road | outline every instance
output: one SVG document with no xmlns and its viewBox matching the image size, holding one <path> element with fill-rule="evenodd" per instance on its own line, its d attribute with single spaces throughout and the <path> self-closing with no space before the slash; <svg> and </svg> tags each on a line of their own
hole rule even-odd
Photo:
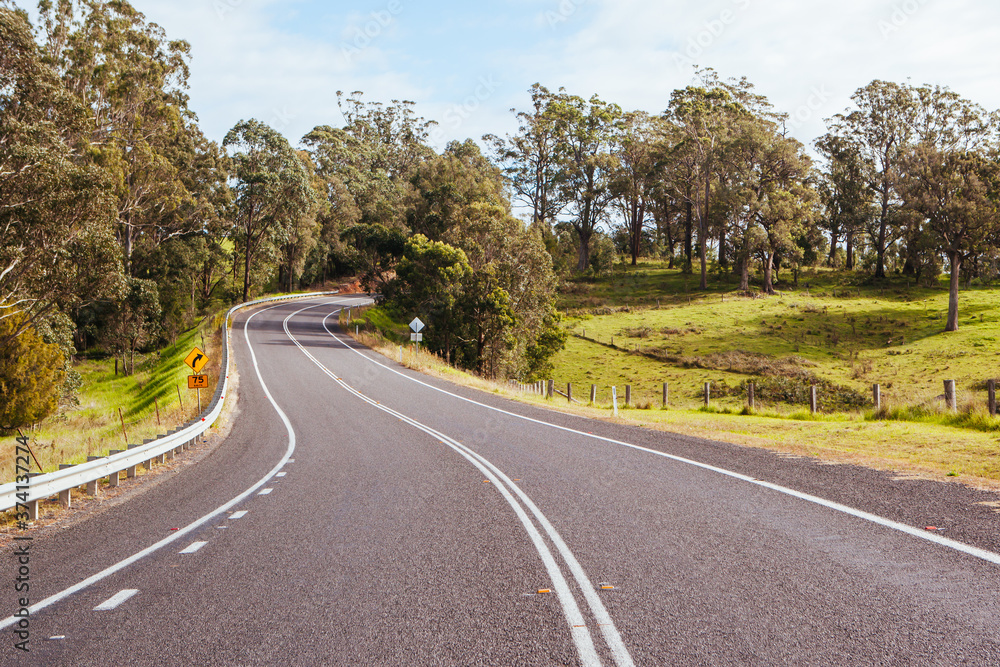
<svg viewBox="0 0 1000 667">
<path fill-rule="evenodd" d="M 849 466 L 837 466 L 546 411 L 414 373 L 357 346 L 335 328 L 336 313 L 358 296 L 285 303 L 238 316 L 231 339 L 242 380 L 231 434 L 205 459 L 115 508 L 32 542 L 32 600 L 52 599 L 31 618 L 31 654 L 17 652 L 9 635 L 0 649 L 3 664 L 165 665 L 745 665 L 1000 664 L 1000 516 L 979 503 L 998 500 L 991 494 Z M 16 598 L 11 584 L 5 602 L 13 611 Z"/>
</svg>

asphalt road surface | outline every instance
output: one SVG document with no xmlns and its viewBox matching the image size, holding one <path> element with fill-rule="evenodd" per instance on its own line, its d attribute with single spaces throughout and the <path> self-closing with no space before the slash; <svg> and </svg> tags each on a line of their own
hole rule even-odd
<svg viewBox="0 0 1000 667">
<path fill-rule="evenodd" d="M 558 414 L 421 376 L 353 344 L 335 326 L 337 310 L 361 299 L 333 297 L 273 306 L 237 317 L 232 339 L 242 381 L 232 433 L 207 458 L 122 504 L 63 530 L 46 532 L 31 544 L 32 603 L 47 599 L 31 616 L 29 655 L 16 650 L 10 626 L 3 630 L 0 663 L 44 665 L 1000 665 L 1000 515 L 981 503 L 998 500 L 991 494 L 849 466 L 840 466 Z M 7 597 L 0 600 L 14 612 L 14 559 L 8 552 Z"/>
</svg>

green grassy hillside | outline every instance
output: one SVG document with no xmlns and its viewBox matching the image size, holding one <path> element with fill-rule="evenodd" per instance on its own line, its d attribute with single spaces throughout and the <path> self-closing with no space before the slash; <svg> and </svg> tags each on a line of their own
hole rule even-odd
<svg viewBox="0 0 1000 667">
<path fill-rule="evenodd" d="M 677 406 L 693 407 L 699 404 L 704 382 L 725 383 L 733 395 L 722 402 L 742 405 L 741 383 L 752 378 L 769 379 L 776 388 L 789 390 L 820 382 L 820 401 L 833 409 L 853 407 L 850 400 L 833 400 L 833 394 L 870 401 L 871 384 L 881 384 L 884 405 L 938 407 L 944 380 L 956 380 L 960 407 L 985 402 L 985 380 L 999 376 L 1000 290 L 974 288 L 961 292 L 959 332 L 943 333 L 948 296 L 944 287 L 918 288 L 901 281 L 880 287 L 853 285 L 856 276 L 825 272 L 800 277 L 799 287 L 785 289 L 779 295 L 763 298 L 739 295 L 725 283 L 704 294 L 691 290 L 697 278 L 647 263 L 635 269 L 617 267 L 613 281 L 569 283 L 559 305 L 567 313 L 566 324 L 573 337 L 556 361 L 556 381 L 601 386 L 632 384 L 640 400 L 659 400 L 661 382 L 669 381 Z M 787 404 L 777 399 L 771 401 L 775 409 L 797 409 L 795 400 Z"/>
</svg>

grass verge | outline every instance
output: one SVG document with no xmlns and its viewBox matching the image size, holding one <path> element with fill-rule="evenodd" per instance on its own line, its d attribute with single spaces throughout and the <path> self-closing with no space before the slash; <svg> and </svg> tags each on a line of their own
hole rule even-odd
<svg viewBox="0 0 1000 667">
<path fill-rule="evenodd" d="M 569 404 L 566 399 L 558 396 L 553 400 L 521 392 L 506 384 L 493 382 L 453 368 L 435 355 L 405 347 L 402 354 L 402 365 L 424 373 L 525 403 L 609 422 L 633 425 L 745 446 L 764 448 L 790 456 L 812 457 L 834 464 L 854 464 L 945 481 L 957 481 L 976 488 L 1000 491 L 1000 438 L 996 429 L 965 429 L 961 416 L 950 417 L 929 413 L 919 421 L 895 419 L 890 412 L 883 418 L 873 412 L 830 415 L 813 415 L 808 412 L 747 411 L 737 399 L 727 399 L 710 408 L 696 407 L 693 398 L 685 406 L 660 409 L 654 400 L 641 394 L 634 394 L 634 405 L 644 405 L 646 409 L 620 407 L 618 418 L 612 415 L 609 395 L 601 395 L 595 405 Z M 400 346 L 396 341 L 387 339 L 372 327 L 355 335 L 353 325 L 349 331 L 358 341 L 394 361 L 400 362 Z M 609 364 L 603 361 L 593 366 L 598 369 Z"/>
<path fill-rule="evenodd" d="M 181 425 L 199 414 L 196 391 L 187 389 L 187 376 L 193 372 L 182 362 L 195 346 L 205 351 L 210 360 L 202 373 L 209 376 L 209 388 L 201 390 L 202 406 L 206 408 L 213 395 L 220 373 L 223 312 L 203 318 L 200 325 L 182 334 L 171 347 L 137 358 L 136 371 L 132 376 L 116 375 L 114 359 L 80 361 L 75 365 L 83 380 L 77 407 L 66 410 L 44 421 L 25 433 L 44 473 L 57 470 L 60 464 L 77 464 L 86 462 L 88 456 L 106 456 L 111 449 L 125 449 L 126 445 L 140 443 Z M 15 474 L 15 439 L 11 437 L 0 439 L 0 468 L 3 483 L 13 481 Z"/>
</svg>

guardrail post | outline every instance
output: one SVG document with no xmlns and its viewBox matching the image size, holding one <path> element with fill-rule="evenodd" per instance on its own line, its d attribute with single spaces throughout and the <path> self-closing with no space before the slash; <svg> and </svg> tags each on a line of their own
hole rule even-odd
<svg viewBox="0 0 1000 667">
<path fill-rule="evenodd" d="M 95 479 L 87 482 L 87 494 L 91 496 L 96 496 L 98 491 L 99 481 Z M 102 457 L 88 456 L 87 459 L 88 462 L 98 460 Z"/>
<path fill-rule="evenodd" d="M 554 380 L 550 379 L 547 384 L 547 397 L 550 401 L 554 396 Z"/>
<path fill-rule="evenodd" d="M 567 383 L 567 399 L 569 403 L 572 403 L 573 399 L 572 394 L 572 385 L 571 383 Z"/>
<path fill-rule="evenodd" d="M 119 486 L 120 476 L 120 471 L 115 471 L 110 473 L 108 477 L 108 487 L 115 487 Z M 109 450 L 109 457 L 120 453 L 125 450 Z"/>
<path fill-rule="evenodd" d="M 60 492 L 59 495 L 59 500 L 62 505 L 67 508 L 71 508 L 71 492 L 70 488 Z M 61 470 L 73 467 L 72 465 L 68 464 L 60 464 L 59 469 Z"/>
</svg>

